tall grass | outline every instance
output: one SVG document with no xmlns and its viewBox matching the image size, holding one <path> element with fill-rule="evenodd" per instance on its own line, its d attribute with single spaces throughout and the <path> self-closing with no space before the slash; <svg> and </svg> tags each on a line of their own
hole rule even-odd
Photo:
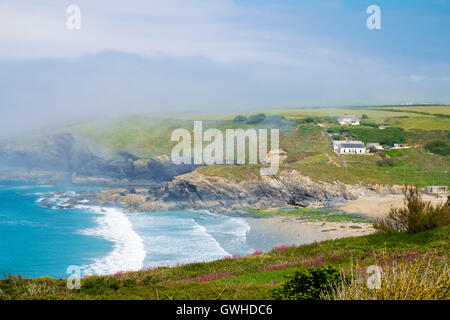
<svg viewBox="0 0 450 320">
<path fill-rule="evenodd" d="M 404 199 L 404 208 L 392 208 L 386 218 L 382 219 L 377 219 L 374 224 L 374 228 L 381 232 L 389 233 L 400 232 L 416 233 L 431 229 L 433 229 L 450 224 L 450 207 L 445 203 L 433 205 L 430 201 L 424 201 L 420 194 L 420 188 L 417 186 L 410 186 L 406 185 L 403 189 Z"/>
<path fill-rule="evenodd" d="M 344 279 L 338 285 L 331 288 L 331 298 L 337 300 L 450 300 L 450 270 L 446 264 L 435 260 L 427 256 L 423 256 L 411 262 L 405 261 L 396 261 L 392 264 L 381 268 L 380 284 L 379 288 L 369 288 L 367 281 L 369 276 L 356 268 L 352 269 L 352 280 Z M 322 294 L 322 299 L 330 299 L 328 291 Z"/>
</svg>

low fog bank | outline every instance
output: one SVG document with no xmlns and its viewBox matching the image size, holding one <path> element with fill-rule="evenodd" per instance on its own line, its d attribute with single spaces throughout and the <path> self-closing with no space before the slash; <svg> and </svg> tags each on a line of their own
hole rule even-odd
<svg viewBox="0 0 450 320">
<path fill-rule="evenodd" d="M 125 150 L 113 152 L 88 140 L 76 138 L 70 133 L 60 133 L 51 135 L 45 137 L 41 146 L 23 147 L 14 144 L 0 146 L 0 180 L 18 179 L 32 181 L 38 181 L 42 183 L 71 183 L 98 186 L 140 186 L 161 188 L 175 176 L 195 170 L 199 165 L 174 165 L 166 155 L 149 159 L 143 159 Z"/>
<path fill-rule="evenodd" d="M 110 51 L 99 54 L 67 59 L 0 60 L 0 138 L 10 137 L 24 131 L 29 131 L 50 124 L 57 124 L 98 117 L 117 117 L 140 113 L 159 115 L 174 113 L 215 112 L 219 113 L 242 112 L 273 108 L 295 107 L 310 105 L 336 106 L 343 105 L 370 105 L 411 101 L 429 101 L 430 97 L 442 97 L 442 91 L 450 95 L 443 87 L 444 83 L 438 83 L 431 87 L 407 81 L 400 76 L 392 77 L 384 72 L 377 77 L 373 77 L 374 69 L 369 66 L 356 70 L 341 62 L 322 64 L 288 65 L 257 62 L 225 63 L 213 62 L 200 56 L 180 57 L 163 55 L 147 57 L 124 53 Z"/>
</svg>

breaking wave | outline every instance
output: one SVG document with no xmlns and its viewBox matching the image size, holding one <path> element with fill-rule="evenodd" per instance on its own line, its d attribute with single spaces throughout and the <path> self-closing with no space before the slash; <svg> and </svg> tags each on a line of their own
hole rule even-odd
<svg viewBox="0 0 450 320">
<path fill-rule="evenodd" d="M 98 227 L 79 231 L 82 235 L 101 237 L 113 243 L 113 250 L 106 256 L 95 259 L 93 263 L 85 266 L 81 268 L 84 274 L 90 275 L 94 274 L 98 275 L 113 274 L 122 271 L 134 271 L 142 269 L 146 253 L 144 247 L 143 239 L 135 232 L 131 223 L 123 212 L 114 208 L 102 208 L 98 206 L 85 206 L 79 205 L 77 208 L 89 211 L 100 215 L 96 220 Z"/>
</svg>

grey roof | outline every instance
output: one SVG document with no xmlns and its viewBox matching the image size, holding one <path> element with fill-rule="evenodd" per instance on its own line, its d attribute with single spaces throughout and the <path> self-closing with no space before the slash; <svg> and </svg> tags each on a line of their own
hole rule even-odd
<svg viewBox="0 0 450 320">
<path fill-rule="evenodd" d="M 349 119 L 350 120 L 359 120 L 359 118 L 355 115 L 343 115 L 339 117 L 339 120 Z"/>
<path fill-rule="evenodd" d="M 364 145 L 360 144 L 349 144 L 345 143 L 347 144 L 341 144 L 340 147 L 343 148 L 365 148 Z"/>
</svg>

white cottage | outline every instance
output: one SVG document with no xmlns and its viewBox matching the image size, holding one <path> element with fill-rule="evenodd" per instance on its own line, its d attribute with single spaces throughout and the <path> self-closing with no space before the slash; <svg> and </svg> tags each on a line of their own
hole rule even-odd
<svg viewBox="0 0 450 320">
<path fill-rule="evenodd" d="M 342 154 L 364 154 L 367 152 L 363 142 L 359 141 L 344 141 L 341 140 L 337 141 L 333 141 L 333 150 L 335 153 Z"/>
<path fill-rule="evenodd" d="M 341 125 L 360 125 L 360 121 L 358 117 L 355 115 L 343 115 L 336 121 Z"/>
</svg>

